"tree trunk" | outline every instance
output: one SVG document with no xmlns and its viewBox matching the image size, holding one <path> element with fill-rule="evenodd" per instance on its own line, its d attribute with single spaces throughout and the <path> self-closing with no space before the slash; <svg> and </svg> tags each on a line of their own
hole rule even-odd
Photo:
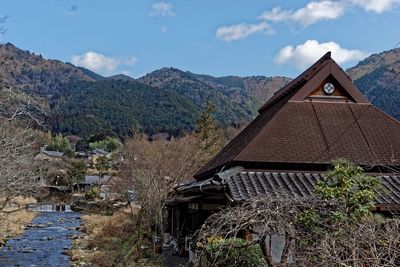
<svg viewBox="0 0 400 267">
<path fill-rule="evenodd" d="M 280 266 L 282 267 L 286 267 L 287 265 L 288 255 L 290 251 L 290 249 L 292 238 L 288 235 L 290 234 L 286 233 L 285 238 L 285 245 L 283 250 L 281 256 Z"/>
<path fill-rule="evenodd" d="M 266 242 L 268 237 L 269 236 L 263 236 L 265 237 L 261 237 L 259 243 L 260 245 L 265 259 L 268 267 L 275 267 L 275 265 L 273 261 L 271 253 L 271 249 L 269 245 L 268 246 Z"/>
</svg>

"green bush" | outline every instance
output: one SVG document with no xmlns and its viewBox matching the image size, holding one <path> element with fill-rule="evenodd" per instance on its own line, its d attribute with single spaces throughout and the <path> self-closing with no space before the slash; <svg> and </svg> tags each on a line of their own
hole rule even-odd
<svg viewBox="0 0 400 267">
<path fill-rule="evenodd" d="M 99 197 L 99 190 L 95 188 L 92 188 L 86 192 L 85 195 L 85 199 L 88 200 L 93 200 L 97 197 Z"/>
<path fill-rule="evenodd" d="M 110 137 L 107 137 L 105 140 L 99 141 L 94 142 L 89 144 L 89 148 L 93 150 L 94 149 L 101 149 L 105 150 L 109 152 L 112 152 L 120 148 L 122 145 L 120 141 L 118 139 Z"/>
<path fill-rule="evenodd" d="M 226 239 L 220 238 L 210 238 L 205 248 L 207 259 L 207 265 L 218 266 L 237 266 L 250 267 L 265 266 L 265 262 L 263 253 L 260 246 L 251 242 L 238 238 L 230 238 Z"/>
<path fill-rule="evenodd" d="M 49 151 L 56 151 L 63 152 L 68 156 L 74 155 L 73 154 L 73 153 L 70 142 L 69 141 L 66 137 L 64 137 L 60 134 L 55 135 L 57 136 L 52 137 L 49 144 L 47 144 L 46 149 Z"/>
</svg>

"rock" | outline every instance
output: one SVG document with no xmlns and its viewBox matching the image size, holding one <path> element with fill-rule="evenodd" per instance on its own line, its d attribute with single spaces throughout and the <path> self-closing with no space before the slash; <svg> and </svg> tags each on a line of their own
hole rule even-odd
<svg viewBox="0 0 400 267">
<path fill-rule="evenodd" d="M 27 224 L 27 227 L 30 228 L 44 228 L 47 226 L 43 224 Z"/>
<path fill-rule="evenodd" d="M 81 238 L 79 237 L 81 236 L 76 235 L 74 235 L 70 238 L 74 240 Z"/>
<path fill-rule="evenodd" d="M 24 248 L 26 249 L 22 249 L 21 252 L 24 253 L 32 253 L 35 251 L 31 248 Z"/>
</svg>

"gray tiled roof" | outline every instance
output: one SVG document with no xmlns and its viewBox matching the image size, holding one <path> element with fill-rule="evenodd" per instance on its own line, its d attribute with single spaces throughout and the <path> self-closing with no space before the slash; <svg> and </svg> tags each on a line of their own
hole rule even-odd
<svg viewBox="0 0 400 267">
<path fill-rule="evenodd" d="M 107 183 L 111 178 L 111 176 L 106 175 L 101 177 L 96 175 L 86 175 L 85 178 L 84 182 L 87 184 L 97 184 L 102 185 Z"/>
<path fill-rule="evenodd" d="M 234 201 L 241 202 L 258 196 L 267 195 L 277 196 L 280 195 L 287 195 L 295 197 L 304 197 L 313 194 L 314 190 L 314 185 L 325 177 L 325 174 L 317 173 L 285 173 L 263 172 L 247 172 L 241 172 L 233 176 L 226 179 L 227 188 Z M 380 176 L 382 187 L 377 193 L 377 204 L 400 204 L 400 176 Z"/>
<path fill-rule="evenodd" d="M 42 152 L 47 155 L 53 157 L 61 157 L 65 154 L 62 152 L 56 151 L 52 151 L 44 150 Z"/>
</svg>

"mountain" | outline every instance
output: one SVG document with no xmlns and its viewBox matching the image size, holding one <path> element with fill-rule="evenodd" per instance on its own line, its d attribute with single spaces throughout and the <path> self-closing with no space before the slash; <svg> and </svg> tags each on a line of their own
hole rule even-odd
<svg viewBox="0 0 400 267">
<path fill-rule="evenodd" d="M 89 136 L 92 134 L 101 132 L 110 135 L 117 133 L 121 136 L 127 136 L 133 128 L 152 134 L 163 132 L 169 133 L 173 135 L 179 135 L 185 130 L 189 131 L 193 130 L 197 119 L 200 114 L 200 109 L 189 100 L 175 93 L 148 86 L 135 81 L 113 80 L 106 79 L 101 81 L 84 85 L 64 100 L 59 102 L 54 108 L 51 125 L 53 126 L 53 131 L 84 136 Z"/>
<path fill-rule="evenodd" d="M 119 74 L 111 76 L 110 76 L 105 79 L 111 80 L 115 80 L 130 81 L 135 81 L 135 79 L 127 75 L 123 74 Z"/>
<path fill-rule="evenodd" d="M 105 79 L 106 78 L 90 70 L 83 67 L 77 67 L 75 66 L 70 63 L 65 63 L 68 64 L 72 65 L 72 66 L 77 68 L 83 72 L 83 73 L 91 78 L 96 81 L 97 81 Z"/>
<path fill-rule="evenodd" d="M 188 72 L 197 78 L 215 88 L 220 88 L 224 91 L 231 97 L 239 96 L 244 94 L 248 94 L 251 97 L 257 102 L 257 106 L 259 106 L 266 102 L 274 93 L 288 83 L 292 79 L 285 77 L 278 76 L 274 77 L 258 76 L 243 77 L 235 76 L 215 77 L 208 75 L 203 75 L 195 74 Z"/>
<path fill-rule="evenodd" d="M 273 93 L 287 83 L 291 79 L 282 77 L 272 78 L 260 76 L 242 78 L 237 76 L 215 77 L 207 75 L 201 75 L 183 71 L 173 68 L 162 68 L 146 75 L 138 79 L 139 82 L 165 90 L 175 92 L 188 98 L 201 107 L 205 106 L 207 100 L 211 101 L 215 107 L 215 117 L 221 125 L 225 125 L 236 124 L 240 122 L 247 122 L 257 114 L 257 110 L 265 100 L 269 98 Z"/>
<path fill-rule="evenodd" d="M 79 81 L 93 81 L 95 80 L 80 69 L 70 64 L 66 64 L 57 60 L 49 60 L 45 59 L 40 55 L 36 55 L 27 51 L 22 50 L 9 43 L 4 45 L 0 45 L 0 80 L 10 86 L 18 88 L 31 95 L 36 95 L 49 98 L 56 97 L 64 93 L 63 90 L 67 83 Z"/>
<path fill-rule="evenodd" d="M 78 68 L 70 64 L 66 64 L 60 61 L 44 59 L 41 55 L 37 55 L 28 51 L 21 50 L 9 43 L 0 45 L 0 116 L 4 116 L 8 117 L 17 116 L 23 119 L 33 119 L 42 126 L 46 126 L 46 121 L 51 114 L 50 99 L 57 98 L 64 93 L 65 86 L 73 81 L 94 81 L 91 77 L 87 75 Z"/>
<path fill-rule="evenodd" d="M 0 46 L 0 116 L 34 119 L 41 127 L 66 134 L 74 134 L 86 136 L 101 132 L 112 135 L 126 136 L 133 127 L 151 134 L 162 132 L 172 135 L 180 135 L 195 128 L 196 121 L 202 112 L 207 101 L 211 101 L 215 107 L 215 116 L 220 126 L 236 125 L 249 122 L 257 113 L 257 109 L 278 90 L 291 80 L 290 78 L 257 76 L 243 77 L 234 76 L 216 77 L 194 73 L 173 68 L 163 68 L 152 72 L 136 80 L 123 74 L 105 77 L 87 69 L 59 61 L 45 59 L 40 55 L 21 50 L 9 43 Z M 382 91 L 400 69 L 400 49 L 395 49 L 370 56 L 355 66 L 347 70 L 348 74 L 367 97 L 383 110 L 400 120 L 400 79 L 395 80 L 390 87 Z"/>
<path fill-rule="evenodd" d="M 395 49 L 372 55 L 360 62 L 355 66 L 347 70 L 348 74 L 352 78 L 355 85 L 378 107 L 397 119 L 400 119 L 400 77 L 394 79 L 396 74 L 400 71 L 400 48 Z"/>
</svg>

